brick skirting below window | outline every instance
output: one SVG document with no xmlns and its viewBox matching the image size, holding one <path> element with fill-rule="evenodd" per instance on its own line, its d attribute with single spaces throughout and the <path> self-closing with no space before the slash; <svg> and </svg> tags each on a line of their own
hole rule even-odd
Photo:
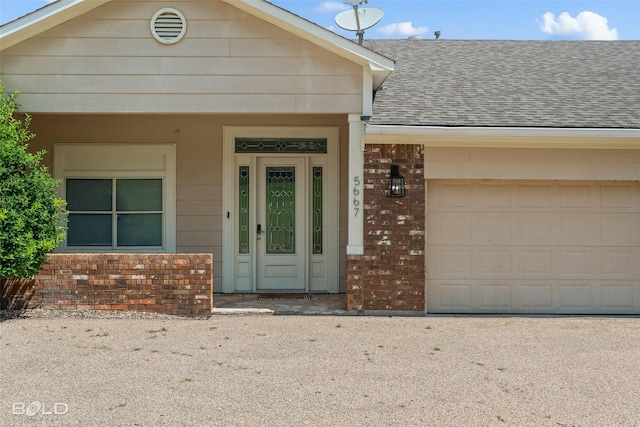
<svg viewBox="0 0 640 427">
<path fill-rule="evenodd" d="M 71 310 L 106 310 L 150 312 L 195 317 L 211 315 L 213 305 L 213 256 L 209 254 L 51 254 L 35 280 L 7 280 L 2 287 L 2 307 L 13 309 L 36 307 L 46 309 Z"/>
</svg>

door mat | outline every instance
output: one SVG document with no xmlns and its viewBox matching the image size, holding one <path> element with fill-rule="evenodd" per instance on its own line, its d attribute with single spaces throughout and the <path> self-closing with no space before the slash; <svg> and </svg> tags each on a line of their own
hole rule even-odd
<svg viewBox="0 0 640 427">
<path fill-rule="evenodd" d="M 311 298 L 309 294 L 305 293 L 263 293 L 258 295 L 257 300 L 310 300 Z"/>
</svg>

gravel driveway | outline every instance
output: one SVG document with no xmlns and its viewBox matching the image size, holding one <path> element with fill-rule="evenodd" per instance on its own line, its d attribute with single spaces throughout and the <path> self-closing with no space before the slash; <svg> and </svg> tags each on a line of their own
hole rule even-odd
<svg viewBox="0 0 640 427">
<path fill-rule="evenodd" d="M 17 319 L 0 322 L 1 373 L 0 382 L 0 425 L 166 426 L 433 426 L 640 426 L 640 318 L 613 318 L 431 317 L 413 318 L 289 316 L 217 316 L 207 320 L 165 319 Z"/>
</svg>

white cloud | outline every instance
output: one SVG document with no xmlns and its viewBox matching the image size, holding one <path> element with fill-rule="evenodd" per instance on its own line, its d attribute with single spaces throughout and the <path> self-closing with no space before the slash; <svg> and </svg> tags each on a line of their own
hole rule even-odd
<svg viewBox="0 0 640 427">
<path fill-rule="evenodd" d="M 556 36 L 561 36 L 573 39 L 590 40 L 618 40 L 618 34 L 617 29 L 610 29 L 607 18 L 593 12 L 587 11 L 582 11 L 574 18 L 568 12 L 563 12 L 556 18 L 553 13 L 548 12 L 543 15 L 543 22 L 538 22 L 540 30 L 548 34 Z"/>
<path fill-rule="evenodd" d="M 340 11 L 347 10 L 349 7 L 340 2 L 322 2 L 315 10 L 316 12 L 321 13 L 326 13 Z"/>
<path fill-rule="evenodd" d="M 388 36 L 400 35 L 401 36 L 409 36 L 427 33 L 429 31 L 428 27 L 414 27 L 411 21 L 401 22 L 389 24 L 377 29 L 377 32 L 381 33 Z"/>
</svg>

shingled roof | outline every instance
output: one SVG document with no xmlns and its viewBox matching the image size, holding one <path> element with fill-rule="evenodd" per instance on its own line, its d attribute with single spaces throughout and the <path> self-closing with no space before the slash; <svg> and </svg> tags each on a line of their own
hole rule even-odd
<svg viewBox="0 0 640 427">
<path fill-rule="evenodd" d="M 376 94 L 371 124 L 382 125 L 499 127 L 588 128 L 640 128 L 640 41 L 513 41 L 491 40 L 408 40 L 366 40 L 366 46 L 396 61 L 395 71 Z"/>
</svg>

